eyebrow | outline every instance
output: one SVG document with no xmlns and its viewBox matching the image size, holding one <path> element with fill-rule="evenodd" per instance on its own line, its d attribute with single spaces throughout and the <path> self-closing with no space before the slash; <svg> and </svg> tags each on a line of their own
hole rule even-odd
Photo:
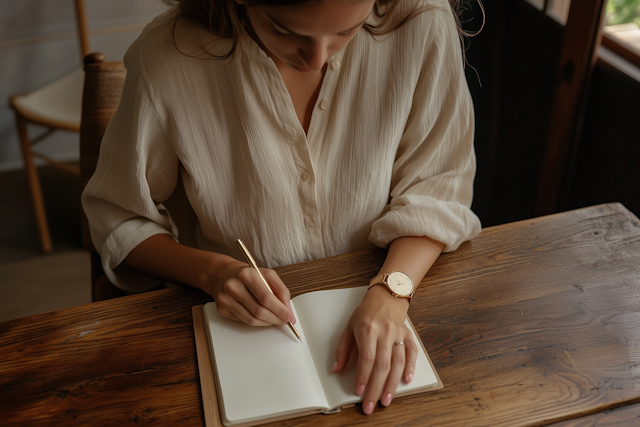
<svg viewBox="0 0 640 427">
<path fill-rule="evenodd" d="M 267 13 L 266 15 L 272 22 L 272 23 L 286 31 L 290 33 L 296 35 L 300 35 L 290 30 L 285 26 L 279 23 L 270 16 Z M 368 18 L 367 16 L 367 18 L 355 26 L 349 29 L 336 33 L 337 34 L 342 34 L 347 33 L 357 28 L 365 23 Z"/>
</svg>

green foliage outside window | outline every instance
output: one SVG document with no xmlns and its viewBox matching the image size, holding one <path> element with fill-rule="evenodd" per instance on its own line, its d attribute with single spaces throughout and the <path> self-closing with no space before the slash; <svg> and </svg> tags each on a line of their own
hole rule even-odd
<svg viewBox="0 0 640 427">
<path fill-rule="evenodd" d="M 606 19 L 607 17 L 606 25 L 615 25 L 629 23 L 634 23 L 640 27 L 640 0 L 608 0 L 606 8 Z"/>
</svg>

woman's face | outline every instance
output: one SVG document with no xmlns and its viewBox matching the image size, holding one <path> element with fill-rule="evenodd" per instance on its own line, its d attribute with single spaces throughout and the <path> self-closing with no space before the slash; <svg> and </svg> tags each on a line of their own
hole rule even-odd
<svg viewBox="0 0 640 427">
<path fill-rule="evenodd" d="M 247 6 L 247 13 L 258 43 L 275 62 L 279 61 L 300 72 L 309 72 L 321 70 L 328 58 L 338 52 L 354 37 L 370 13 L 374 0 L 324 0 L 309 5 L 281 6 Z"/>
</svg>

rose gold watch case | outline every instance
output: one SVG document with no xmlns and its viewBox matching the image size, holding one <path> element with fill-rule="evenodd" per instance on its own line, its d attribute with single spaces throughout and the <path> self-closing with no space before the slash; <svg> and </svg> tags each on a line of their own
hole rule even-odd
<svg viewBox="0 0 640 427">
<path fill-rule="evenodd" d="M 413 282 L 410 276 L 403 272 L 399 271 L 394 271 L 388 274 L 381 273 L 374 277 L 370 282 L 369 289 L 378 284 L 384 284 L 394 297 L 399 298 L 408 298 L 411 304 L 415 289 Z M 405 288 L 410 285 L 410 290 Z"/>
</svg>

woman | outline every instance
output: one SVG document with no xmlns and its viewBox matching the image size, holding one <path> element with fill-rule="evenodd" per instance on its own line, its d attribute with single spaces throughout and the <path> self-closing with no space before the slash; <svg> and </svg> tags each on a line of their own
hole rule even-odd
<svg viewBox="0 0 640 427">
<path fill-rule="evenodd" d="M 273 270 L 263 270 L 276 295 L 271 295 L 235 249 L 234 240 L 243 239 L 260 265 L 274 267 L 376 246 L 390 248 L 380 273 L 402 272 L 417 285 L 442 251 L 452 251 L 479 232 L 480 223 L 470 209 L 474 171 L 472 106 L 464 76 L 455 18 L 447 1 L 321 0 L 315 1 L 279 0 L 183 0 L 148 26 L 125 55 L 128 74 L 120 106 L 104 137 L 98 166 L 83 195 L 83 205 L 109 281 L 128 291 L 141 291 L 157 285 L 141 275 L 200 288 L 213 296 L 222 315 L 257 327 L 295 322 L 289 303 L 289 292 Z M 396 298 L 378 275 L 358 308 L 354 311 L 337 348 L 333 372 L 341 372 L 356 346 L 359 354 L 355 392 L 363 397 L 363 412 L 371 414 L 380 395 L 382 405 L 390 405 L 400 380 L 411 382 L 418 348 L 404 322 L 411 298 Z M 197 221 L 197 244 L 193 248 L 182 244 L 164 202 L 176 186 L 179 172 Z"/>
</svg>

